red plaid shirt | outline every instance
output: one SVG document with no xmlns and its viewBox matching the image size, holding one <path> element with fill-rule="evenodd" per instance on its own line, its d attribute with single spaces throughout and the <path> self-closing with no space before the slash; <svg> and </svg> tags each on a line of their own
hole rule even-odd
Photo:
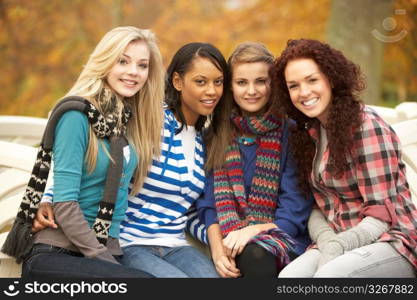
<svg viewBox="0 0 417 300">
<path fill-rule="evenodd" d="M 342 232 L 357 225 L 365 216 L 372 216 L 386 221 L 390 226 L 389 231 L 381 235 L 378 241 L 387 241 L 417 269 L 417 210 L 411 199 L 409 188 L 406 180 L 405 167 L 401 159 L 400 141 L 392 128 L 367 106 L 364 111 L 364 120 L 360 131 L 355 134 L 355 141 L 353 145 L 353 157 L 348 158 L 350 168 L 343 175 L 340 179 L 335 179 L 329 171 L 329 148 L 327 147 L 320 162 L 323 171 L 316 177 L 313 171 L 310 179 L 317 207 L 323 212 L 332 228 L 337 232 Z M 319 137 L 319 128 L 312 128 L 308 131 L 317 144 Z"/>
</svg>

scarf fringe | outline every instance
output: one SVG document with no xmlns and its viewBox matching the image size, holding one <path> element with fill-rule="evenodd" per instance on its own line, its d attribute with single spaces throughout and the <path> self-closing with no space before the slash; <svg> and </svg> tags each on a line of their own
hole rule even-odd
<svg viewBox="0 0 417 300">
<path fill-rule="evenodd" d="M 20 264 L 30 252 L 33 245 L 33 236 L 31 230 L 31 224 L 27 223 L 23 220 L 17 217 L 2 247 L 1 251 L 8 255 L 16 258 L 16 263 Z"/>
<path fill-rule="evenodd" d="M 264 231 L 257 235 L 252 238 L 249 242 L 255 243 L 271 253 L 276 257 L 279 264 L 283 266 L 287 265 L 290 261 L 289 254 L 290 251 L 294 251 L 296 245 L 296 241 L 292 238 L 284 231 L 278 228 L 274 228 L 267 231 Z"/>
</svg>

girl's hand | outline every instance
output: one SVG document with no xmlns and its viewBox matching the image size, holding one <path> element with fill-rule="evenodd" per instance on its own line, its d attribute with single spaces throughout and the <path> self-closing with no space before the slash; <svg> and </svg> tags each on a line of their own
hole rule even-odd
<svg viewBox="0 0 417 300">
<path fill-rule="evenodd" d="M 224 246 L 223 248 L 222 236 L 219 224 L 215 223 L 209 226 L 207 231 L 211 254 L 216 270 L 221 277 L 228 278 L 235 278 L 241 276 L 240 270 L 236 268 L 235 260 L 232 258 L 226 256 Z"/>
<path fill-rule="evenodd" d="M 54 216 L 52 207 L 51 203 L 45 202 L 46 203 L 41 203 L 38 210 L 37 211 L 36 217 L 32 225 L 32 232 L 34 233 L 44 229 L 48 227 L 57 229 L 58 227 L 54 220 Z"/>
<path fill-rule="evenodd" d="M 261 231 L 254 225 L 252 225 L 229 233 L 226 238 L 223 239 L 223 245 L 225 249 L 227 256 L 233 258 L 237 255 L 241 254 L 246 245 L 252 237 L 259 233 Z"/>
<path fill-rule="evenodd" d="M 324 249 L 319 249 L 321 253 L 321 255 L 318 264 L 318 268 L 322 267 L 324 265 L 328 262 L 343 254 L 344 252 L 344 248 L 340 245 L 342 244 L 333 241 L 329 241 L 325 246 Z"/>
<path fill-rule="evenodd" d="M 236 269 L 235 259 L 227 257 L 225 254 L 222 254 L 217 257 L 213 257 L 213 261 L 215 265 L 215 267 L 220 276 L 224 278 L 236 278 L 241 276 L 240 271 L 237 267 Z"/>
</svg>

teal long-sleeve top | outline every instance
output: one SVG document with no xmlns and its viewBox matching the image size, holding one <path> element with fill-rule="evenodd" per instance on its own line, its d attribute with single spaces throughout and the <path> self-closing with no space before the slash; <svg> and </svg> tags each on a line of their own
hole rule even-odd
<svg viewBox="0 0 417 300">
<path fill-rule="evenodd" d="M 78 111 L 68 111 L 60 119 L 55 130 L 55 139 L 53 148 L 54 174 L 54 202 L 78 201 L 85 218 L 91 227 L 96 219 L 98 208 L 103 195 L 107 171 L 110 160 L 102 147 L 106 147 L 109 153 L 110 147 L 108 139 L 99 139 L 98 148 L 98 153 L 96 166 L 92 173 L 89 173 L 85 158 L 89 140 L 89 125 L 87 117 L 82 113 Z M 137 165 L 137 157 L 133 147 L 130 145 L 124 149 L 124 156 L 123 171 L 115 205 L 115 209 L 111 225 L 109 231 L 109 235 L 115 238 L 119 237 L 120 223 L 124 218 L 127 207 L 128 190 L 128 186 L 134 171 Z"/>
</svg>

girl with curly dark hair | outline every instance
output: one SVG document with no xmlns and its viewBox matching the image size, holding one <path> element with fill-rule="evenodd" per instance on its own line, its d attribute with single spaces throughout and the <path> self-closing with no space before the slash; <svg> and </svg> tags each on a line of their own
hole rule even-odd
<svg viewBox="0 0 417 300">
<path fill-rule="evenodd" d="M 365 85 L 359 67 L 350 61 L 339 51 L 317 40 L 290 40 L 272 70 L 272 88 L 275 104 L 282 112 L 295 121 L 290 138 L 291 148 L 298 166 L 303 190 L 312 190 L 315 197 L 315 206 L 308 222 L 309 233 L 313 243 L 307 251 L 282 270 L 279 277 L 415 277 L 417 267 L 417 211 L 412 201 L 405 173 L 405 166 L 401 159 L 400 142 L 392 128 L 372 110 L 361 102 L 358 95 Z"/>
</svg>

